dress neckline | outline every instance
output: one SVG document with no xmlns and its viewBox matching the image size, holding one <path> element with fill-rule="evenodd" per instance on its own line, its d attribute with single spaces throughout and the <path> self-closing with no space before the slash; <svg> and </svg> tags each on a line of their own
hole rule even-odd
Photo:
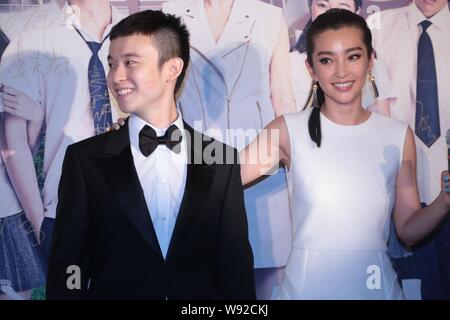
<svg viewBox="0 0 450 320">
<path fill-rule="evenodd" d="M 375 117 L 373 112 L 370 112 L 370 114 L 368 118 L 364 121 L 358 124 L 352 125 L 347 125 L 339 124 L 331 120 L 327 117 L 321 112 L 320 114 L 321 120 L 333 127 L 343 130 L 347 129 L 347 130 L 367 127 L 372 120 L 373 122 L 373 118 Z"/>
</svg>

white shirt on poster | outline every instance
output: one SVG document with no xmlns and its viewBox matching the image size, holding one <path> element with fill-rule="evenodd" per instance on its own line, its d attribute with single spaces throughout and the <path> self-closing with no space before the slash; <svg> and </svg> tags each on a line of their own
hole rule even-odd
<svg viewBox="0 0 450 320">
<path fill-rule="evenodd" d="M 416 86 L 417 64 L 417 48 L 421 31 L 420 22 L 427 19 L 420 11 L 414 3 L 408 6 L 380 12 L 368 18 L 368 24 L 373 27 L 373 42 L 379 59 L 383 60 L 387 68 L 393 86 L 392 91 L 398 102 L 391 106 L 391 117 L 407 122 L 414 131 L 415 124 Z M 437 75 L 439 110 L 441 136 L 429 149 L 416 135 L 417 161 L 417 174 L 420 199 L 427 204 L 431 203 L 440 191 L 440 173 L 447 168 L 447 146 L 445 142 L 445 134 L 450 125 L 450 40 L 450 13 L 447 6 L 429 19 L 432 24 L 428 27 L 427 32 L 432 40 Z"/>
<path fill-rule="evenodd" d="M 34 8 L 22 11 L 0 13 L 0 29 L 3 31 L 10 41 L 14 40 L 18 35 L 28 29 L 40 29 L 53 23 L 54 13 L 52 16 L 52 13 L 58 5 L 53 1 L 38 8 Z M 19 213 L 23 211 L 10 180 L 2 157 L 0 155 L 0 218 L 8 217 Z M 3 108 L 0 102 L 0 124 L 3 120 Z M 3 141 L 0 141 L 0 147 L 2 154 L 7 152 L 3 147 Z"/>
<path fill-rule="evenodd" d="M 45 122 L 46 134 L 43 169 L 46 178 L 43 193 L 45 213 L 46 217 L 54 218 L 56 213 L 57 193 L 65 152 L 68 145 L 93 136 L 94 128 L 92 113 L 90 106 L 90 100 L 88 78 L 88 66 L 92 53 L 86 44 L 74 28 L 78 27 L 86 41 L 97 41 L 93 36 L 81 29 L 76 15 L 67 3 L 61 8 L 55 5 L 52 12 L 48 14 L 48 21 L 54 22 L 42 28 L 31 28 L 20 34 L 10 44 L 3 54 L 0 69 L 0 81 L 21 91 L 43 106 L 45 110 Z M 107 58 L 110 40 L 106 38 L 99 52 L 106 74 L 108 70 Z M 107 37 L 113 25 L 120 21 L 124 16 L 112 5 L 112 22 L 105 30 L 103 38 Z M 111 97 L 113 122 L 120 116 L 115 100 Z"/>
</svg>

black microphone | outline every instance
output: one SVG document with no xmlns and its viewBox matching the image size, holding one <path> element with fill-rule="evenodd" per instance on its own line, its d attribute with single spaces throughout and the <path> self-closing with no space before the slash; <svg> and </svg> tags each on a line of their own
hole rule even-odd
<svg viewBox="0 0 450 320">
<path fill-rule="evenodd" d="M 450 171 L 450 129 L 448 129 L 446 133 L 446 142 L 448 149 L 448 171 Z"/>
</svg>

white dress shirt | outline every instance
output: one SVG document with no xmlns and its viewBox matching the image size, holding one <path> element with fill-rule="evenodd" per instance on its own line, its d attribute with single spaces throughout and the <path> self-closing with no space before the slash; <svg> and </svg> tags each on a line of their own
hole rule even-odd
<svg viewBox="0 0 450 320">
<path fill-rule="evenodd" d="M 129 135 L 133 160 L 150 214 L 162 253 L 165 259 L 169 247 L 170 241 L 181 204 L 184 193 L 186 183 L 187 167 L 187 148 L 183 122 L 180 115 L 174 123 L 181 131 L 182 135 L 181 152 L 177 154 L 164 145 L 158 145 L 156 149 L 147 157 L 140 152 L 139 143 L 139 134 L 143 127 L 147 125 L 154 129 L 157 136 L 163 136 L 169 126 L 163 129 L 155 127 L 133 114 L 129 119 Z"/>
<path fill-rule="evenodd" d="M 397 100 L 396 104 L 391 107 L 391 116 L 408 123 L 414 131 L 415 125 L 417 54 L 418 41 L 423 28 L 418 24 L 424 20 L 429 20 L 432 23 L 427 30 L 432 42 L 436 68 L 438 90 L 439 112 L 441 136 L 429 149 L 416 135 L 417 157 L 417 174 L 420 197 L 421 201 L 430 204 L 440 192 L 440 173 L 447 168 L 447 147 L 445 141 L 445 134 L 450 125 L 450 13 L 447 6 L 432 17 L 428 19 L 422 14 L 415 4 L 404 7 L 380 12 L 368 18 L 369 25 L 374 26 L 372 30 L 373 36 L 373 43 L 379 59 L 383 60 L 387 68 L 393 87 L 393 93 Z"/>
</svg>

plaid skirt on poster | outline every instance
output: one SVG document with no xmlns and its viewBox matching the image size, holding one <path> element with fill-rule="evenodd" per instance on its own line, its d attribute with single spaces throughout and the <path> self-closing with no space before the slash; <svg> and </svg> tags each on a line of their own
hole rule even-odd
<svg viewBox="0 0 450 320">
<path fill-rule="evenodd" d="M 0 286 L 12 287 L 14 291 L 19 292 L 40 287 L 45 285 L 46 273 L 45 263 L 34 235 L 32 231 L 31 225 L 26 218 L 25 214 L 22 212 L 11 216 L 0 218 Z"/>
</svg>

